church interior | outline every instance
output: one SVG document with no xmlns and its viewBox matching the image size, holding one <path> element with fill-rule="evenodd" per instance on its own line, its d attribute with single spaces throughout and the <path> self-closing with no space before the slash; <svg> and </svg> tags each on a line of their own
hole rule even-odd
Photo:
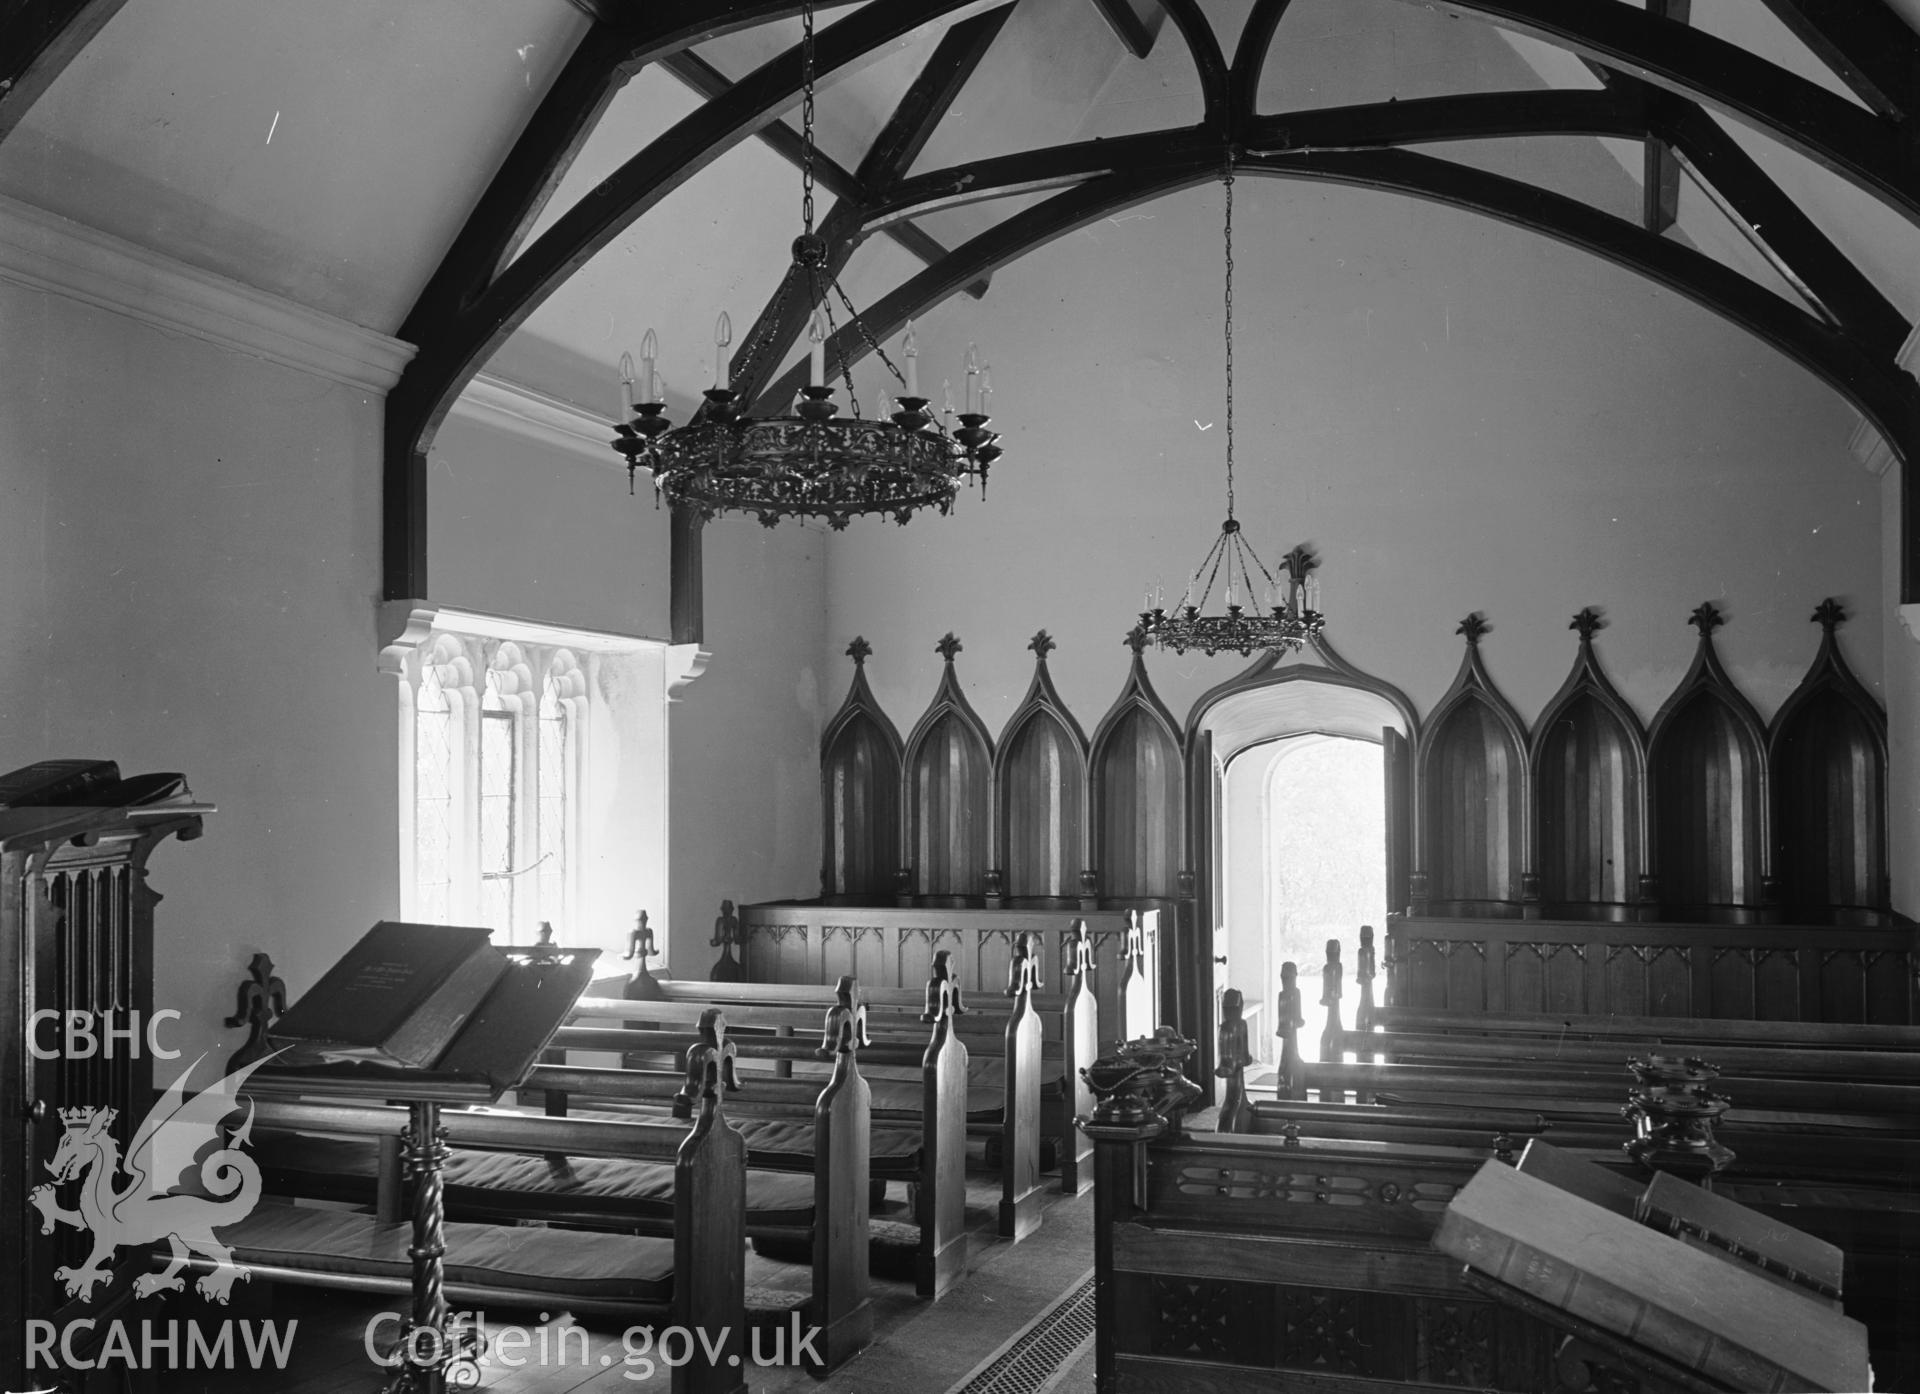
<svg viewBox="0 0 1920 1394">
<path fill-rule="evenodd" d="M 811 1368 L 506 1369 L 475 1374 L 485 1388 L 1437 1389 L 1920 1388 L 1920 0 L 0 0 L 0 1120 L 6 1170 L 66 1187 L 92 1136 L 112 1158 L 186 1089 L 253 1075 L 248 1195 L 292 1199 L 190 1260 L 180 1230 L 130 1237 L 97 1300 L 80 1278 L 86 1208 L 9 1180 L 0 1249 L 28 1254 L 24 1287 L 0 1308 L 0 1385 L 65 1389 L 255 1389 L 145 1360 L 53 1368 L 45 1333 L 163 1308 L 207 1322 L 299 1311 L 314 1335 L 288 1389 L 377 1387 L 357 1324 L 380 1300 L 438 1337 L 452 1305 L 578 1313 L 599 1343 L 648 1302 L 690 1328 L 769 1329 L 784 1290 L 829 1349 Z M 264 1059 L 277 1014 L 351 963 L 371 926 L 479 926 L 525 996 L 474 998 L 492 1054 L 457 1068 L 384 1039 L 314 1075 Z M 1659 1307 L 1650 1286 L 1626 1336 L 1589 1310 L 1460 1257 L 1489 1187 L 1558 1185 L 1621 1222 L 1637 1272 L 1698 1270 L 1734 1335 Z M 41 1047 L 74 1011 L 125 1025 L 134 1060 Z M 466 1383 L 453 1341 L 400 1352 L 396 1389 Z M 650 1179 L 525 1198 L 512 1167 Z M 170 1234 L 199 1295 L 156 1296 L 144 1271 Z M 1670 1178 L 1729 1213 L 1668 1221 Z"/>
</svg>

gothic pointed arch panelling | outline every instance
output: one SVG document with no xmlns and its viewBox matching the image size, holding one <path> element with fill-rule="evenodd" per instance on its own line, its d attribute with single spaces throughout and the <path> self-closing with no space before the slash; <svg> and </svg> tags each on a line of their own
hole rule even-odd
<svg viewBox="0 0 1920 1394">
<path fill-rule="evenodd" d="M 1629 919 L 1645 861 L 1645 742 L 1637 716 L 1612 685 L 1599 665 L 1592 638 L 1605 623 L 1591 606 L 1577 613 L 1570 627 L 1581 636 L 1573 668 L 1536 723 L 1530 745 L 1533 796 L 1530 803 L 1533 856 L 1543 914 L 1550 918 Z"/>
<path fill-rule="evenodd" d="M 1018 898 L 1072 899 L 1079 894 L 1081 872 L 1087 865 L 1085 842 L 1087 822 L 1087 743 L 1082 729 L 1056 693 L 1045 657 L 1057 645 L 1043 629 L 1027 645 L 1036 656 L 1034 674 L 1025 697 L 1005 727 L 994 759 L 995 846 L 1006 894 Z"/>
<path fill-rule="evenodd" d="M 1420 823 L 1426 907 L 1430 913 L 1519 914 L 1526 863 L 1527 738 L 1524 723 L 1488 677 L 1480 654 L 1480 638 L 1491 628 L 1477 611 L 1462 621 L 1456 632 L 1466 637 L 1466 649 L 1456 680 L 1436 708 L 1422 734 L 1418 759 L 1422 807 Z"/>
<path fill-rule="evenodd" d="M 905 846 L 912 882 L 919 895 L 944 899 L 981 895 L 990 855 L 989 799 L 993 769 L 992 740 L 959 686 L 954 661 L 963 646 L 951 632 L 935 646 L 945 663 L 933 700 L 910 734 L 905 751 Z"/>
<path fill-rule="evenodd" d="M 899 805 L 903 750 L 898 732 L 871 692 L 863 666 L 873 648 L 857 635 L 846 651 L 856 667 L 845 701 L 823 732 L 821 747 L 823 818 L 822 896 L 832 899 L 875 897 L 892 894 L 901 859 Z"/>
<path fill-rule="evenodd" d="M 1689 620 L 1701 635 L 1693 665 L 1653 719 L 1648 742 L 1651 866 L 1664 919 L 1723 921 L 1757 919 L 1766 867 L 1767 770 L 1765 730 L 1751 704 L 1733 685 L 1719 662 L 1712 635 L 1726 621 L 1710 601 L 1696 608 Z"/>
<path fill-rule="evenodd" d="M 1134 655 L 1123 690 L 1095 729 L 1089 760 L 1091 819 L 1091 863 L 1101 895 L 1112 897 L 1174 897 L 1182 864 L 1185 821 L 1185 785 L 1179 728 L 1151 685 L 1142 656 L 1146 638 L 1137 627 L 1126 640 Z"/>
<path fill-rule="evenodd" d="M 1820 647 L 1808 674 L 1775 715 L 1768 744 L 1772 804 L 1773 869 L 1789 920 L 1799 923 L 1875 921 L 1889 908 L 1886 814 L 1888 760 L 1885 712 L 1848 668 L 1837 642 L 1837 628 L 1847 618 L 1838 602 L 1829 597 L 1811 617 L 1823 627 Z"/>
</svg>

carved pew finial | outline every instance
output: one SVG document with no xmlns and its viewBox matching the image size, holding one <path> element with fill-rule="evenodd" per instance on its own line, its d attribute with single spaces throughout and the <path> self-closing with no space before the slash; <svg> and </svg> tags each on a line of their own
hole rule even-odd
<svg viewBox="0 0 1920 1394">
<path fill-rule="evenodd" d="M 1216 1132 L 1237 1133 L 1248 1131 L 1251 1112 L 1245 1093 L 1245 1066 L 1254 1063 L 1248 1041 L 1248 1029 L 1244 1017 L 1244 997 L 1238 989 L 1228 988 L 1223 992 L 1220 1005 L 1221 1017 L 1217 1035 L 1217 1062 L 1215 1076 L 1227 1080 L 1216 1124 Z"/>
<path fill-rule="evenodd" d="M 738 982 L 744 979 L 742 964 L 734 957 L 734 946 L 743 945 L 741 926 L 732 901 L 727 899 L 722 902 L 720 915 L 716 919 L 710 946 L 721 948 L 722 952 L 710 975 L 710 980 L 716 982 Z"/>
<path fill-rule="evenodd" d="M 1083 979 L 1093 971 L 1093 943 L 1091 934 L 1085 919 L 1075 919 L 1063 945 L 1063 976 L 1072 979 Z"/>
<path fill-rule="evenodd" d="M 1358 998 L 1354 1027 L 1355 1033 L 1371 1033 L 1375 1023 L 1376 1008 L 1373 985 L 1377 972 L 1377 962 L 1374 926 L 1364 924 L 1360 929 L 1360 946 L 1358 951 L 1355 978 L 1358 988 Z"/>
<path fill-rule="evenodd" d="M 1277 1000 L 1277 1036 L 1281 1038 L 1282 1048 L 1276 1095 L 1283 1099 L 1301 1099 L 1305 1097 L 1304 1078 L 1299 1051 L 1298 1032 L 1306 1023 L 1301 1013 L 1302 1003 L 1297 981 L 1297 965 L 1291 960 L 1283 962 L 1281 969 L 1281 986 Z"/>
<path fill-rule="evenodd" d="M 686 1051 L 686 1082 L 673 1099 L 673 1115 L 682 1120 L 693 1118 L 695 1103 L 708 1098 L 717 1098 L 721 1091 L 731 1093 L 741 1089 L 737 1068 L 738 1045 L 728 1037 L 724 1016 L 719 1008 L 708 1008 L 701 1015 L 697 1028 L 699 1040 Z"/>
<path fill-rule="evenodd" d="M 1326 959 L 1322 976 L 1322 997 L 1319 1004 L 1327 1008 L 1321 1041 L 1320 1055 L 1323 1062 L 1336 1062 L 1341 1058 L 1344 1029 L 1341 1017 L 1341 1008 L 1344 985 L 1344 970 L 1340 940 L 1330 937 L 1326 942 Z"/>
<path fill-rule="evenodd" d="M 1008 985 L 1004 995 L 1015 997 L 1038 990 L 1042 983 L 1040 967 L 1031 932 L 1022 931 L 1015 937 L 1009 967 Z"/>
<path fill-rule="evenodd" d="M 249 1028 L 249 1038 L 233 1053 L 229 1069 L 259 1061 L 275 1051 L 269 1033 L 273 1021 L 286 1011 L 288 1003 L 284 981 L 275 975 L 273 962 L 267 953 L 257 952 L 252 956 L 248 968 L 248 977 L 238 985 L 236 1012 L 223 1023 L 230 1028 Z"/>
<path fill-rule="evenodd" d="M 868 1020 L 866 1003 L 857 1000 L 857 981 L 852 975 L 841 975 L 836 985 L 836 1003 L 826 1012 L 821 1046 L 815 1052 L 820 1058 L 831 1059 L 872 1044 L 867 1030 Z"/>
<path fill-rule="evenodd" d="M 952 977 L 950 949 L 940 949 L 935 953 L 930 977 L 927 983 L 925 1009 L 921 1020 L 928 1024 L 935 1024 L 944 1017 L 966 1014 L 960 984 Z"/>
<path fill-rule="evenodd" d="M 626 952 L 623 956 L 623 961 L 638 961 L 639 966 L 636 971 L 645 971 L 645 961 L 656 954 L 654 932 L 649 923 L 648 911 L 642 909 L 637 912 L 635 927 L 629 932 Z"/>
</svg>

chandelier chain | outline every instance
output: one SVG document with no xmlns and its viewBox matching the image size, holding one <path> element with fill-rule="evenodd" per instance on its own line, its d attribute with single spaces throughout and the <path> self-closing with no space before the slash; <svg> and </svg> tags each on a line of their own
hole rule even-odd
<svg viewBox="0 0 1920 1394">
<path fill-rule="evenodd" d="M 815 212 L 814 199 L 814 172 L 815 154 L 813 133 L 815 116 L 814 75 L 814 23 L 813 6 L 810 0 L 803 8 L 802 66 L 803 86 L 802 129 L 803 141 L 803 221 L 805 233 L 811 235 L 814 229 Z"/>
<path fill-rule="evenodd" d="M 1229 152 L 1224 178 L 1225 200 L 1224 245 L 1225 253 L 1224 304 L 1225 380 L 1226 417 L 1225 424 L 1225 442 L 1228 519 L 1235 517 L 1234 470 L 1234 360 L 1233 313 L 1234 309 L 1233 202 L 1234 173 L 1232 156 Z"/>
</svg>

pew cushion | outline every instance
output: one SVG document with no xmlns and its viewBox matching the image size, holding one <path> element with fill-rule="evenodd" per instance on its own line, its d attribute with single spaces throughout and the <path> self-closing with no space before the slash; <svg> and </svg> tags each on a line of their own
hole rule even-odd
<svg viewBox="0 0 1920 1394">
<path fill-rule="evenodd" d="M 750 1168 L 764 1160 L 810 1171 L 814 1148 L 814 1124 L 808 1119 L 755 1118 L 731 1112 L 727 1119 L 745 1138 Z M 922 1143 L 917 1129 L 874 1127 L 870 1129 L 869 1173 L 891 1179 L 915 1179 L 918 1175 Z M 626 1108 L 570 1108 L 568 1114 L 570 1118 L 630 1122 L 638 1118 L 661 1122 L 671 1120 L 671 1110 L 639 1104 Z"/>
<path fill-rule="evenodd" d="M 672 1220 L 675 1170 L 670 1163 L 594 1157 L 566 1158 L 455 1149 L 443 1168 L 449 1209 L 501 1211 L 503 1194 L 528 1211 L 576 1211 L 582 1198 L 605 1203 L 615 1211 L 653 1220 Z M 378 1144 L 372 1140 L 277 1134 L 255 1138 L 255 1155 L 272 1184 L 309 1194 L 338 1195 L 339 1189 L 324 1182 L 347 1177 L 363 1186 L 372 1182 L 378 1171 Z M 746 1221 L 749 1227 L 805 1228 L 813 1221 L 813 1184 L 809 1177 L 748 1170 L 746 1182 Z M 303 1178 L 316 1177 L 322 1184 L 309 1187 Z"/>
<path fill-rule="evenodd" d="M 561 1230 L 452 1222 L 445 1226 L 447 1248 L 445 1275 L 448 1282 L 614 1301 L 665 1303 L 671 1300 L 674 1270 L 673 1240 L 616 1234 L 594 1236 L 591 1243 L 582 1243 L 579 1234 Z M 240 1264 L 280 1266 L 315 1272 L 390 1278 L 404 1284 L 411 1278 L 410 1223 L 380 1223 L 369 1215 L 300 1207 L 265 1200 L 238 1224 L 222 1228 L 221 1235 Z"/>
</svg>

